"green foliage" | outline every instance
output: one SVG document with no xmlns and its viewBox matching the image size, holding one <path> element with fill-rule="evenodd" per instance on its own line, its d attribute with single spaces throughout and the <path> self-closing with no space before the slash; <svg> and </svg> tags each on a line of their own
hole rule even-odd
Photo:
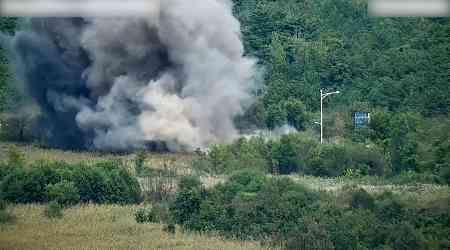
<svg viewBox="0 0 450 250">
<path fill-rule="evenodd" d="M 179 189 L 182 190 L 198 189 L 200 188 L 202 184 L 198 176 L 190 175 L 188 176 L 184 176 L 180 178 L 178 186 Z"/>
<path fill-rule="evenodd" d="M 3 198 L 11 202 L 25 203 L 30 202 L 43 202 L 47 201 L 46 185 L 58 183 L 60 179 L 57 172 L 50 165 L 44 164 L 39 164 L 29 168 L 15 168 L 11 173 L 4 177 L 0 185 L 0 188 Z"/>
<path fill-rule="evenodd" d="M 154 212 L 153 212 L 151 208 L 141 208 L 137 210 L 134 215 L 135 215 L 135 219 L 137 223 L 157 223 L 156 216 Z"/>
<path fill-rule="evenodd" d="M 279 104 L 291 98 L 302 101 L 310 110 L 317 110 L 319 106 L 313 104 L 317 102 L 319 86 L 332 89 L 337 88 L 343 89 L 342 96 L 334 98 L 336 104 L 347 105 L 355 101 L 369 101 L 370 105 L 384 108 L 395 111 L 416 111 L 425 115 L 448 114 L 450 103 L 446 73 L 450 59 L 440 52 L 448 50 L 448 20 L 444 19 L 423 18 L 401 19 L 392 18 L 372 19 L 367 14 L 367 1 L 338 1 L 326 0 L 318 2 L 310 1 L 235 1 L 234 12 L 242 24 L 243 40 L 247 53 L 257 57 L 268 70 L 265 85 L 264 104 L 269 118 L 267 122 L 268 127 L 274 126 L 274 114 L 281 114 Z"/>
<path fill-rule="evenodd" d="M 383 192 L 378 198 L 376 202 L 376 212 L 380 220 L 387 222 L 393 223 L 402 221 L 406 215 L 405 205 L 396 197 L 390 192 Z"/>
<path fill-rule="evenodd" d="M 199 222 L 199 214 L 201 201 L 203 200 L 205 193 L 201 185 L 200 181 L 195 179 L 195 177 L 185 177 L 180 180 L 180 186 L 179 190 L 176 195 L 175 200 L 170 208 L 172 218 L 173 218 L 175 223 L 186 225 L 194 228 Z"/>
<path fill-rule="evenodd" d="M 360 188 L 352 193 L 351 196 L 350 204 L 352 208 L 359 209 L 370 209 L 370 210 L 374 209 L 374 198 L 368 193 L 363 189 Z"/>
<path fill-rule="evenodd" d="M 15 221 L 15 217 L 8 208 L 8 204 L 5 200 L 1 199 L 0 200 L 0 224 L 12 223 Z"/>
<path fill-rule="evenodd" d="M 16 166 L 20 166 L 24 164 L 25 162 L 25 157 L 23 153 L 14 145 L 12 145 L 8 147 L 8 151 L 7 153 L 8 157 L 8 161 L 7 164 L 9 165 Z"/>
<path fill-rule="evenodd" d="M 319 151 L 315 158 L 310 170 L 312 174 L 320 176 L 327 176 L 334 177 L 339 176 L 343 174 L 345 169 L 351 166 L 351 158 L 345 146 L 336 144 L 326 144 L 321 146 Z"/>
<path fill-rule="evenodd" d="M 156 204 L 155 204 L 151 207 L 147 207 L 138 209 L 135 213 L 135 218 L 136 222 L 141 223 L 170 223 L 171 221 L 169 213 L 168 208 L 167 206 L 163 204 L 158 203 Z"/>
<path fill-rule="evenodd" d="M 389 231 L 388 241 L 388 245 L 397 250 L 415 250 L 426 249 L 426 241 L 424 237 L 420 231 L 416 230 L 413 226 L 406 222 L 404 223 L 396 224 L 392 226 Z"/>
<path fill-rule="evenodd" d="M 288 124 L 294 127 L 298 130 L 304 130 L 306 126 L 306 123 L 309 122 L 309 118 L 306 113 L 306 107 L 300 100 L 292 99 L 290 100 L 289 100 L 284 103 L 287 115 L 287 120 Z"/>
<path fill-rule="evenodd" d="M 141 176 L 144 174 L 145 168 L 144 164 L 145 162 L 146 156 L 145 151 L 139 151 L 136 155 L 134 160 L 135 168 L 136 175 Z"/>
<path fill-rule="evenodd" d="M 207 232 L 216 232 L 228 237 L 268 241 L 287 249 L 433 249 L 433 246 L 446 246 L 448 219 L 448 198 L 433 202 L 434 206 L 418 209 L 415 203 L 408 204 L 401 202 L 397 196 L 392 193 L 370 194 L 359 188 L 346 189 L 342 191 L 348 199 L 317 193 L 295 183 L 287 178 L 269 177 L 247 169 L 233 173 L 226 182 L 204 191 L 198 184 L 187 186 L 180 191 L 170 210 L 175 222 L 186 229 Z"/>
<path fill-rule="evenodd" d="M 320 144 L 307 133 L 302 132 L 300 133 L 292 133 L 282 136 L 278 139 L 266 140 L 260 137 L 248 139 L 242 138 L 229 145 L 214 145 L 208 153 L 199 155 L 194 161 L 193 168 L 212 173 L 229 173 L 235 170 L 249 169 L 262 172 L 270 172 L 279 174 L 304 173 L 319 176 L 328 176 L 335 177 L 350 173 L 357 173 L 360 175 L 377 175 L 381 176 L 390 172 L 389 166 L 381 149 L 377 145 L 371 144 L 366 145 L 349 142 L 338 144 Z"/>
<path fill-rule="evenodd" d="M 177 196 L 175 203 L 171 210 L 176 222 L 186 228 L 194 230 L 215 230 L 243 238 L 248 238 L 268 236 L 276 232 L 280 232 L 292 226 L 293 221 L 288 223 L 287 219 L 293 220 L 299 216 L 304 208 L 310 205 L 318 196 L 305 188 L 287 179 L 268 179 L 260 174 L 249 171 L 241 171 L 232 175 L 225 184 L 219 185 L 209 192 L 203 193 L 197 189 L 182 190 Z"/>
<path fill-rule="evenodd" d="M 176 230 L 176 225 L 172 222 L 169 223 L 164 225 L 166 226 L 163 227 L 163 231 L 164 231 L 170 234 L 175 234 Z"/>
<path fill-rule="evenodd" d="M 5 209 L 1 210 L 0 211 L 0 225 L 3 224 L 13 223 L 15 220 L 15 216 L 11 214 L 11 212 L 9 210 Z"/>
<path fill-rule="evenodd" d="M 59 219 L 63 217 L 63 212 L 64 208 L 63 205 L 55 201 L 53 201 L 49 203 L 44 211 L 44 213 L 47 218 L 54 219 Z"/>
<path fill-rule="evenodd" d="M 446 184 L 449 185 L 450 185 L 450 167 L 448 166 L 444 168 L 442 168 L 440 173 L 441 177 Z"/>
<path fill-rule="evenodd" d="M 311 163 L 314 153 L 317 150 L 318 144 L 316 141 L 306 137 L 300 134 L 288 134 L 281 137 L 279 141 L 274 141 L 271 146 L 272 150 L 271 154 L 272 160 L 278 173 L 283 174 L 288 174 L 294 172 L 306 172 L 308 167 Z"/>
<path fill-rule="evenodd" d="M 49 200 L 49 196 L 59 201 L 64 204 L 69 204 L 77 200 L 77 192 L 79 195 L 79 199 L 83 202 L 110 203 L 135 203 L 140 201 L 140 187 L 137 179 L 129 174 L 124 167 L 117 163 L 109 162 L 98 163 L 92 166 L 87 165 L 82 163 L 78 164 L 70 164 L 62 162 L 42 162 L 35 163 L 30 166 L 22 166 L 13 168 L 10 173 L 3 178 L 0 184 L 0 190 L 4 199 L 13 202 L 23 203 L 36 202 L 44 202 Z"/>
<path fill-rule="evenodd" d="M 50 184 L 46 187 L 48 199 L 51 201 L 54 201 L 64 206 L 65 207 L 70 206 L 76 204 L 80 201 L 80 196 L 78 190 L 78 188 L 76 187 L 74 182 L 71 182 L 63 180 L 63 181 L 59 182 L 55 184 Z"/>
<path fill-rule="evenodd" d="M 197 155 L 192 164 L 193 168 L 197 170 L 214 174 L 219 174 L 230 173 L 236 170 L 249 168 L 264 172 L 268 172 L 270 164 L 268 156 L 269 152 L 268 146 L 262 137 L 257 137 L 248 139 L 242 138 L 229 145 L 219 144 L 210 146 L 206 154 L 202 153 L 198 154 Z"/>
</svg>

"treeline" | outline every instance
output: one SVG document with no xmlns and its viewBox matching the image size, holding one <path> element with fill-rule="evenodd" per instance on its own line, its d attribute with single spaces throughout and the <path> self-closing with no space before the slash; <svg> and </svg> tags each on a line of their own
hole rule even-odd
<svg viewBox="0 0 450 250">
<path fill-rule="evenodd" d="M 369 127 L 348 134 L 347 138 L 334 143 L 319 144 L 318 135 L 305 132 L 287 134 L 277 138 L 269 138 L 261 136 L 240 139 L 231 144 L 212 145 L 205 154 L 199 151 L 193 162 L 193 168 L 214 174 L 223 174 L 242 169 L 253 169 L 264 173 L 281 174 L 288 174 L 295 173 L 318 176 L 331 177 L 345 176 L 352 177 L 359 177 L 371 175 L 391 178 L 398 177 L 405 177 L 405 182 L 420 182 L 450 184 L 450 131 L 445 119 L 432 119 L 426 120 L 420 115 L 416 113 L 398 113 L 379 111 L 373 113 Z"/>
</svg>

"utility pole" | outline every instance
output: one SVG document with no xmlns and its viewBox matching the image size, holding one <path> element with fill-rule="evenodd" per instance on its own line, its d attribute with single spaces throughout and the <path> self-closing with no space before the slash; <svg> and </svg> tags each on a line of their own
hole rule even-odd
<svg viewBox="0 0 450 250">
<path fill-rule="evenodd" d="M 323 100 L 328 96 L 334 94 L 339 94 L 340 92 L 341 91 L 336 91 L 328 93 L 324 93 L 323 89 L 320 89 L 320 143 L 323 144 Z"/>
</svg>

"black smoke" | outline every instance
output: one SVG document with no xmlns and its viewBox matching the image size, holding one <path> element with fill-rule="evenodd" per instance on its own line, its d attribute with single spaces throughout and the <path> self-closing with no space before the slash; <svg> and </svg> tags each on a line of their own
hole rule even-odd
<svg viewBox="0 0 450 250">
<path fill-rule="evenodd" d="M 255 85 L 253 60 L 243 56 L 243 48 L 240 38 L 240 25 L 232 15 L 230 2 L 222 0 L 191 1 L 177 0 L 155 1 L 155 15 L 143 18 L 30 18 L 25 28 L 7 39 L 16 76 L 24 85 L 27 92 L 39 106 L 43 115 L 40 129 L 50 145 L 57 147 L 117 150 L 124 150 L 162 144 L 170 150 L 191 150 L 213 143 L 231 140 L 238 135 L 232 120 L 252 101 L 250 92 Z"/>
</svg>

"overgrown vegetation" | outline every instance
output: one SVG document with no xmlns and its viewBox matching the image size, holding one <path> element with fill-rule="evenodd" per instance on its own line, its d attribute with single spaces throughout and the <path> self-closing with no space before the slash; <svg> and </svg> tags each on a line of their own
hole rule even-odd
<svg viewBox="0 0 450 250">
<path fill-rule="evenodd" d="M 445 249 L 450 246 L 447 235 L 450 231 L 448 216 L 449 210 L 448 203 L 449 197 L 437 201 L 427 207 L 419 207 L 415 204 L 403 201 L 397 196 L 391 193 L 370 194 L 361 189 L 347 188 L 337 197 L 311 190 L 286 178 L 274 177 L 270 178 L 253 171 L 242 171 L 231 175 L 228 181 L 209 190 L 203 188 L 199 181 L 189 181 L 187 185 L 182 185 L 170 210 L 175 222 L 187 229 L 203 232 L 219 232 L 224 235 L 245 239 L 269 240 L 272 244 L 283 245 L 285 249 L 304 249 L 300 246 L 310 246 L 316 244 L 317 249 Z"/>
<path fill-rule="evenodd" d="M 122 204 L 133 203 L 138 203 L 141 199 L 141 190 L 137 179 L 133 176 L 118 162 L 106 161 L 89 165 L 85 163 L 73 164 L 62 162 L 41 161 L 30 164 L 26 164 L 15 157 L 11 157 L 9 162 L 0 163 L 1 172 L 0 187 L 1 198 L 11 202 L 22 203 L 53 201 L 63 206 L 67 206 L 82 202 L 109 203 L 118 203 Z"/>
<path fill-rule="evenodd" d="M 193 168 L 213 174 L 225 174 L 241 169 L 250 169 L 264 173 L 280 174 L 284 175 L 294 173 L 326 177 L 337 177 L 342 176 L 349 177 L 378 176 L 391 179 L 396 182 L 448 183 L 448 164 L 442 158 L 446 159 L 450 153 L 449 148 L 427 148 L 435 153 L 423 150 L 410 151 L 407 144 L 396 146 L 392 144 L 399 142 L 384 141 L 387 145 L 371 142 L 365 143 L 359 143 L 347 140 L 337 144 L 321 144 L 307 133 L 292 133 L 273 139 L 269 139 L 262 137 L 255 137 L 248 139 L 242 138 L 232 144 L 224 145 L 214 145 L 205 153 L 198 153 L 193 162 Z"/>
<path fill-rule="evenodd" d="M 1 199 L 0 200 L 0 225 L 2 224 L 13 223 L 15 219 L 15 216 L 12 215 L 10 209 L 9 205 L 5 200 Z"/>
</svg>

